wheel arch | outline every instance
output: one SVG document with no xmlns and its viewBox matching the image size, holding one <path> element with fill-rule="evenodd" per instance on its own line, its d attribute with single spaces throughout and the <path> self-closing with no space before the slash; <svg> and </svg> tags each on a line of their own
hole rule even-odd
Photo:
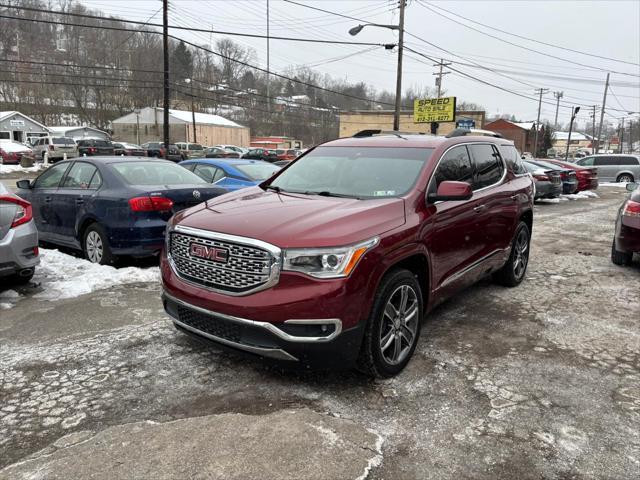
<svg viewBox="0 0 640 480">
<path fill-rule="evenodd" d="M 623 170 L 617 172 L 615 177 L 617 182 L 620 177 L 624 175 L 628 175 L 635 181 L 637 180 L 636 176 L 633 171 L 627 170 Z"/>
<path fill-rule="evenodd" d="M 530 236 L 532 234 L 533 220 L 533 211 L 531 210 L 527 210 L 523 212 L 522 212 L 519 218 L 519 221 L 524 221 L 527 226 L 529 229 Z"/>
</svg>

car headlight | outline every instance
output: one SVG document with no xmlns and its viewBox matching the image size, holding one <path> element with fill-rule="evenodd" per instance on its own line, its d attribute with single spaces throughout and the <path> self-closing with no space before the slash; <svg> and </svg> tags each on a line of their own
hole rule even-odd
<svg viewBox="0 0 640 480">
<path fill-rule="evenodd" d="M 364 242 L 349 246 L 333 248 L 293 249 L 288 249 L 284 251 L 283 271 L 297 271 L 318 278 L 336 278 L 347 277 L 354 269 L 361 257 L 370 249 L 377 245 L 379 241 L 379 237 L 375 237 Z"/>
</svg>

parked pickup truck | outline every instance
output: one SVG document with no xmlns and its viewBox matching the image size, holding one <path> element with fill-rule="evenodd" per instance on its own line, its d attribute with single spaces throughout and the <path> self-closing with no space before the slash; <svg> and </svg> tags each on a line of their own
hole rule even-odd
<svg viewBox="0 0 640 480">
<path fill-rule="evenodd" d="M 166 244 L 161 260 L 164 307 L 179 330 L 230 348 L 286 362 L 325 367 L 355 366 L 373 376 L 385 377 L 395 375 L 407 365 L 416 347 L 423 318 L 439 303 L 465 287 L 490 274 L 502 285 L 514 287 L 523 280 L 527 268 L 532 227 L 533 184 L 512 143 L 505 139 L 456 133 L 451 138 L 367 131 L 355 136 L 328 142 L 314 148 L 262 184 L 222 196 L 178 213 L 168 222 Z"/>
</svg>

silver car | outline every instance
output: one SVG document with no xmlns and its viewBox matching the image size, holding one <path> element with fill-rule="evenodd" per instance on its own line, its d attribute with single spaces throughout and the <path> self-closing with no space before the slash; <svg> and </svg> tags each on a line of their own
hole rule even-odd
<svg viewBox="0 0 640 480">
<path fill-rule="evenodd" d="M 589 156 L 579 159 L 575 163 L 578 165 L 588 167 L 597 167 L 598 171 L 598 179 L 602 182 L 632 182 L 640 180 L 640 155 L 626 154 L 602 154 Z"/>
<path fill-rule="evenodd" d="M 5 280 L 8 276 L 11 283 L 20 284 L 28 282 L 34 275 L 35 266 L 39 263 L 38 240 L 38 233 L 32 215 L 31 204 L 7 190 L 4 185 L 0 182 L 0 279 Z"/>
</svg>

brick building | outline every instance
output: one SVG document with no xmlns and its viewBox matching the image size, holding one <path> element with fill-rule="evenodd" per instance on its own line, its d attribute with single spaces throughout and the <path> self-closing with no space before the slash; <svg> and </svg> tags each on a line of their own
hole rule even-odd
<svg viewBox="0 0 640 480">
<path fill-rule="evenodd" d="M 534 149 L 535 135 L 535 122 L 513 122 L 502 119 L 485 124 L 484 129 L 502 134 L 504 138 L 511 140 L 514 142 L 516 148 L 521 152 L 530 152 L 535 155 Z M 542 146 L 544 130 L 541 125 L 538 137 L 538 144 Z"/>
</svg>

